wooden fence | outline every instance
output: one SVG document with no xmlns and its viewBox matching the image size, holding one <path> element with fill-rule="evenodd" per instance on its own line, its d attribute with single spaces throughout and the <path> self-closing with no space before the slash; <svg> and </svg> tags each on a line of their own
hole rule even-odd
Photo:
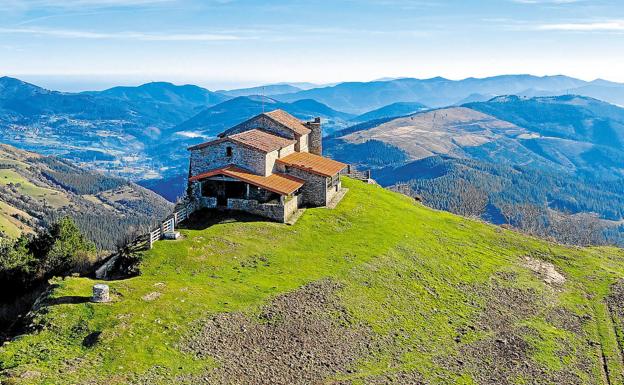
<svg viewBox="0 0 624 385">
<path fill-rule="evenodd" d="M 194 211 L 194 205 L 187 203 L 168 217 L 161 223 L 159 227 L 149 232 L 147 236 L 148 240 L 149 250 L 153 247 L 154 242 L 158 241 L 164 237 L 164 234 L 174 232 L 178 224 L 186 220 Z"/>
<path fill-rule="evenodd" d="M 180 208 L 164 220 L 158 227 L 139 238 L 145 242 L 145 238 L 147 238 L 147 245 L 150 250 L 155 242 L 163 238 L 166 233 L 174 232 L 176 227 L 182 222 L 186 220 L 195 210 L 195 205 L 188 202 L 179 206 Z M 360 171 L 351 165 L 348 165 L 343 174 L 357 180 L 367 181 L 371 178 L 371 174 L 370 170 Z"/>
</svg>

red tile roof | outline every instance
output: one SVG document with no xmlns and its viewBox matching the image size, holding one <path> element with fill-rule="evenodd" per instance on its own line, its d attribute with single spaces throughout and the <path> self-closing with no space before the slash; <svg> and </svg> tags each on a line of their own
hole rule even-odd
<svg viewBox="0 0 624 385">
<path fill-rule="evenodd" d="M 256 148 L 265 152 L 271 152 L 288 146 L 297 142 L 296 140 L 285 138 L 257 129 L 253 129 L 251 130 L 229 136 L 229 138 L 243 144 Z"/>
<path fill-rule="evenodd" d="M 330 177 L 335 175 L 348 166 L 343 163 L 327 158 L 306 152 L 295 152 L 277 160 L 277 162 L 319 175 Z"/>
<path fill-rule="evenodd" d="M 296 142 L 295 140 L 281 137 L 259 129 L 253 129 L 214 140 L 190 147 L 189 150 L 196 150 L 227 141 L 231 141 L 242 145 L 248 147 L 259 150 L 266 153 L 283 148 Z"/>
<path fill-rule="evenodd" d="M 288 195 L 296 191 L 303 186 L 304 181 L 293 176 L 275 173 L 266 177 L 254 174 L 246 170 L 240 168 L 233 165 L 230 165 L 225 167 L 211 170 L 188 179 L 192 182 L 218 175 L 224 175 L 249 183 L 253 185 L 281 195 Z"/>
<path fill-rule="evenodd" d="M 280 109 L 278 109 L 264 114 L 273 120 L 288 128 L 296 133 L 300 135 L 304 135 L 310 133 L 310 129 L 305 126 L 301 121 L 288 113 Z"/>
</svg>

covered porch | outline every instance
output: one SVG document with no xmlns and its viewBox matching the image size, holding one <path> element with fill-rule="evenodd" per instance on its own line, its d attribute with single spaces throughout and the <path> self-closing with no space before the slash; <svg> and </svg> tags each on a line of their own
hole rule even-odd
<svg viewBox="0 0 624 385">
<path fill-rule="evenodd" d="M 233 166 L 214 170 L 189 179 L 193 185 L 194 195 L 198 200 L 201 207 L 210 208 L 225 208 L 233 210 L 245 211 L 254 214 L 263 216 L 281 222 L 286 222 L 299 206 L 299 190 L 304 182 L 297 178 L 280 174 L 274 174 L 264 177 Z"/>
<path fill-rule="evenodd" d="M 233 199 L 254 200 L 260 203 L 266 203 L 277 204 L 282 203 L 283 195 L 270 191 L 247 182 L 241 181 L 227 176 L 219 175 L 200 181 L 201 187 L 201 194 L 202 198 L 214 198 L 218 207 L 228 207 L 228 199 Z"/>
</svg>

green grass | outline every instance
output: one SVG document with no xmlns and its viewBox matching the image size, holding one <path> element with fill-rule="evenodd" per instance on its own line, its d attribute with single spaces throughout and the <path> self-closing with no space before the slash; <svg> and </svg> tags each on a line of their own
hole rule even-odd
<svg viewBox="0 0 624 385">
<path fill-rule="evenodd" d="M 376 334 L 393 340 L 387 351 L 362 359 L 354 373 L 340 377 L 362 383 L 370 375 L 415 371 L 432 384 L 475 384 L 471 369 L 455 370 L 442 364 L 457 356 L 462 346 L 490 336 L 486 331 L 476 330 L 465 335 L 460 344 L 455 341 L 458 329 L 475 325 L 496 283 L 533 293 L 541 307 L 539 315 L 517 315 L 516 325 L 533 331 L 525 337 L 531 348 L 531 360 L 548 371 L 574 369 L 578 355 L 590 355 L 595 376 L 601 375 L 600 354 L 588 347 L 587 337 L 599 341 L 609 360 L 612 384 L 621 384 L 621 362 L 617 345 L 611 323 L 601 307 L 610 285 L 624 274 L 624 252 L 609 248 L 582 249 L 562 247 L 453 215 L 428 209 L 401 195 L 355 181 L 343 181 L 350 191 L 336 209 L 308 209 L 295 226 L 261 222 L 226 223 L 199 230 L 183 230 L 184 240 L 158 242 L 153 250 L 145 253 L 139 277 L 109 283 L 116 299 L 109 304 L 76 303 L 51 305 L 34 320 L 43 328 L 0 348 L 0 366 L 12 372 L 36 371 L 39 377 L 19 380 L 25 384 L 74 384 L 87 377 L 105 384 L 126 384 L 157 365 L 163 374 L 161 384 L 169 384 L 176 375 L 197 372 L 216 364 L 213 360 L 200 360 L 177 349 L 177 343 L 189 333 L 194 322 L 215 313 L 238 311 L 253 313 L 277 295 L 293 291 L 307 283 L 329 276 L 343 285 L 338 295 L 354 319 L 370 327 Z M 563 287 L 554 289 L 522 265 L 526 255 L 552 262 L 568 278 Z M 590 315 L 582 336 L 568 332 L 547 321 L 545 314 L 557 306 L 578 315 Z M 88 298 L 94 281 L 83 277 L 55 281 L 54 298 Z M 101 332 L 99 343 L 90 348 L 81 346 L 83 338 L 95 330 Z M 141 297 L 156 291 L 163 294 L 152 302 Z M 517 279 L 507 281 L 499 278 L 501 274 L 513 274 Z M 563 345 L 570 354 L 560 355 Z M 516 383 L 532 382 L 518 377 Z M 264 258 L 267 263 L 249 263 Z"/>
<path fill-rule="evenodd" d="M 24 231 L 33 231 L 29 227 L 24 225 L 17 219 L 13 217 L 14 214 L 18 214 L 28 218 L 28 214 L 9 205 L 4 202 L 0 201 L 0 231 L 12 238 L 20 237 L 18 236 Z"/>
<path fill-rule="evenodd" d="M 9 169 L 0 169 L 0 185 L 7 185 L 11 183 L 19 186 L 18 189 L 21 194 L 29 196 L 40 201 L 45 201 L 53 207 L 57 208 L 65 206 L 69 204 L 68 198 L 62 193 L 51 189 L 40 187 L 35 185 L 13 170 Z"/>
<path fill-rule="evenodd" d="M 7 166 L 12 168 L 23 169 L 27 168 L 28 166 L 27 164 L 19 160 L 11 159 L 0 157 L 0 166 L 4 166 L 5 167 Z"/>
</svg>

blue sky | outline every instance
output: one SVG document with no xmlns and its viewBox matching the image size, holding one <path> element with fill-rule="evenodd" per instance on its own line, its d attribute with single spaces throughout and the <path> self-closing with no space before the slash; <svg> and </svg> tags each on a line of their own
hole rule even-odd
<svg viewBox="0 0 624 385">
<path fill-rule="evenodd" d="M 564 74 L 589 80 L 600 78 L 624 82 L 624 7 L 621 0 L 340 0 L 326 1 L 174 0 L 0 0 L 0 75 L 14 76 L 56 89 L 97 89 L 116 84 L 134 84 L 156 80 L 199 84 L 214 89 L 283 81 L 326 83 L 342 81 L 364 81 L 384 77 L 427 77 L 442 76 L 455 79 L 513 73 Z"/>
</svg>

